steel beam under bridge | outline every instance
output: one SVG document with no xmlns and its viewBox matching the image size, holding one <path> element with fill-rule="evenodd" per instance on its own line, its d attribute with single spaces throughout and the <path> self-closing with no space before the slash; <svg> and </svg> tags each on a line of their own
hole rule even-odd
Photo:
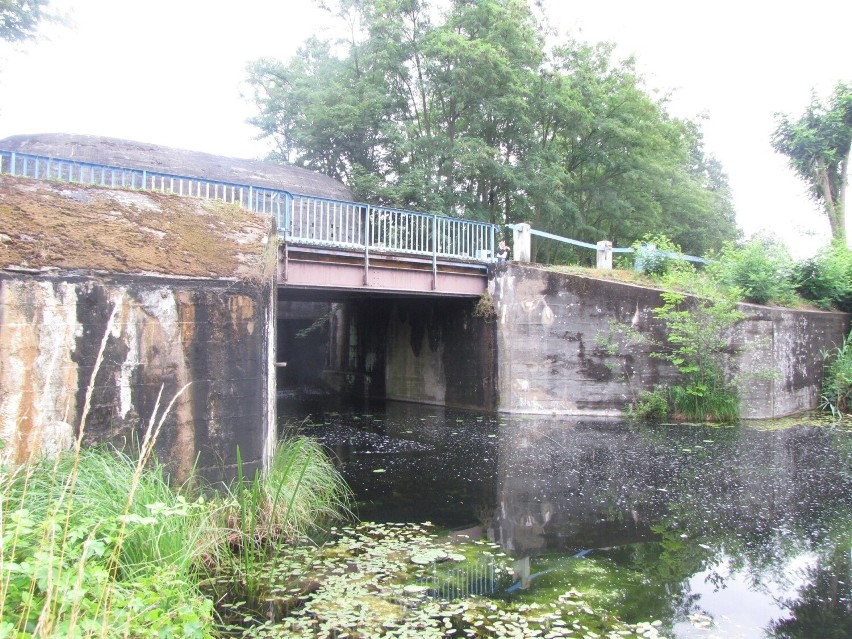
<svg viewBox="0 0 852 639">
<path fill-rule="evenodd" d="M 433 257 L 384 252 L 340 249 L 283 244 L 279 248 L 278 271 L 278 288 L 292 290 L 341 291 L 369 293 L 406 294 L 464 297 L 476 297 L 484 293 L 487 287 L 487 264 L 480 261 L 453 259 L 437 259 Z"/>
</svg>

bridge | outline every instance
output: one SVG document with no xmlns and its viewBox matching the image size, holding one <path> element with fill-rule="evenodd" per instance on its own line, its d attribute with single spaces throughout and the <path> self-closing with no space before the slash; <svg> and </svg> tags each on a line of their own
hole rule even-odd
<svg viewBox="0 0 852 639">
<path fill-rule="evenodd" d="M 236 204 L 247 210 L 273 216 L 280 239 L 278 273 L 278 286 L 284 289 L 299 290 L 358 291 L 366 293 L 382 293 L 476 297 L 486 290 L 487 264 L 493 260 L 499 226 L 470 220 L 300 194 L 273 188 L 193 177 L 162 172 L 36 155 L 0 149 L 0 174 L 113 188 L 146 190 L 182 196 L 219 200 Z"/>
</svg>

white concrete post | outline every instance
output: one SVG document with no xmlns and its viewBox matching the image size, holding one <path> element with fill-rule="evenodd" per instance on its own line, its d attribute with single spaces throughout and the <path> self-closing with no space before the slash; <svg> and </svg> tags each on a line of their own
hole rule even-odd
<svg viewBox="0 0 852 639">
<path fill-rule="evenodd" d="M 519 262 L 524 262 L 529 263 L 531 260 L 531 226 L 526 223 L 522 223 L 515 226 L 513 230 L 513 260 Z"/>
<path fill-rule="evenodd" d="M 597 269 L 612 270 L 613 264 L 612 242 L 608 241 L 599 241 L 597 244 Z"/>
</svg>

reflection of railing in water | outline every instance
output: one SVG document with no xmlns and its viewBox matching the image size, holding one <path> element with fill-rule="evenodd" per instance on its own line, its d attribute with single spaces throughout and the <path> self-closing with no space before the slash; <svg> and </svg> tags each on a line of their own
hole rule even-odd
<svg viewBox="0 0 852 639">
<path fill-rule="evenodd" d="M 425 588 L 424 593 L 429 598 L 451 601 L 457 599 L 480 595 L 490 595 L 505 589 L 510 581 L 507 572 L 501 571 L 494 559 L 489 559 L 470 564 L 465 564 L 459 567 L 442 568 L 436 562 L 432 568 L 432 574 L 418 581 L 418 585 Z"/>
<path fill-rule="evenodd" d="M 148 170 L 106 165 L 0 150 L 0 174 L 114 188 L 137 189 L 233 203 L 245 209 L 274 216 L 281 236 L 288 243 L 354 249 L 366 252 L 377 251 L 486 262 L 493 260 L 499 226 L 460 218 L 435 215 L 292 193 L 284 190 L 191 177 Z"/>
</svg>

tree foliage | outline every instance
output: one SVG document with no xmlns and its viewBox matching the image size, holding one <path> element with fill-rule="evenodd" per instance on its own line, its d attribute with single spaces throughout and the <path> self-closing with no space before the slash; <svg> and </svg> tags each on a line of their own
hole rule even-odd
<svg viewBox="0 0 852 639">
<path fill-rule="evenodd" d="M 828 218 L 833 238 L 842 241 L 845 237 L 845 198 L 847 182 L 847 172 L 852 142 L 852 86 L 840 81 L 825 104 L 813 92 L 810 104 L 798 120 L 791 120 L 787 115 L 777 114 L 777 125 L 772 138 L 773 149 L 787 156 L 791 167 L 807 184 L 811 197 L 822 206 Z"/>
<path fill-rule="evenodd" d="M 34 38 L 39 24 L 48 17 L 46 10 L 50 0 L 0 0 L 0 39 L 10 42 L 20 42 Z"/>
<path fill-rule="evenodd" d="M 704 154 L 700 129 L 695 123 L 670 117 L 663 101 L 652 98 L 645 90 L 631 60 L 613 61 L 612 46 L 568 40 L 548 50 L 545 29 L 526 0 L 452 0 L 443 15 L 427 0 L 339 0 L 331 10 L 348 25 L 348 38 L 340 43 L 311 39 L 287 62 L 261 58 L 248 67 L 258 113 L 251 121 L 277 143 L 274 158 L 326 173 L 347 183 L 360 198 L 390 205 L 504 223 L 528 222 L 537 228 L 591 242 L 606 238 L 625 246 L 648 232 L 664 232 L 689 252 L 702 254 L 736 235 L 728 182 L 718 163 Z M 539 246 L 539 261 L 558 261 L 564 248 Z"/>
</svg>

